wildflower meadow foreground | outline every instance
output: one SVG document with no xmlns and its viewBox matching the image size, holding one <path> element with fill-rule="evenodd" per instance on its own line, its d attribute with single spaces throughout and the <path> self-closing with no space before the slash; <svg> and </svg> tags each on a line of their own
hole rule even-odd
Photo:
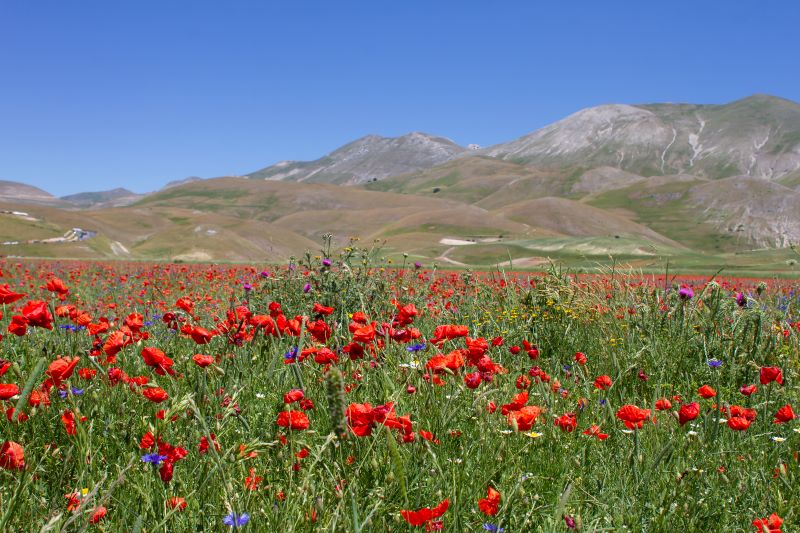
<svg viewBox="0 0 800 533">
<path fill-rule="evenodd" d="M 798 388 L 798 281 L 632 275 L 618 272 L 579 276 L 561 272 L 443 272 L 410 263 L 393 269 L 373 267 L 368 250 L 348 249 L 337 257 L 329 253 L 280 266 L 0 261 L 0 407 L 0 531 L 436 531 L 796 531 L 800 529 Z"/>
</svg>

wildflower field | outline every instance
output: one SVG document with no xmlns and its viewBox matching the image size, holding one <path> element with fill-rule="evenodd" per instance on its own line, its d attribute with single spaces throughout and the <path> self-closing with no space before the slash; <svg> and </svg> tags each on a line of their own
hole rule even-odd
<svg viewBox="0 0 800 533">
<path fill-rule="evenodd" d="M 560 272 L 443 272 L 410 263 L 391 270 L 373 267 L 367 250 L 349 249 L 341 255 L 327 254 L 280 266 L 0 261 L 0 407 L 0 530 L 29 531 L 413 531 L 796 531 L 800 528 L 798 388 L 798 281 L 631 275 L 619 272 L 581 276 Z"/>
</svg>

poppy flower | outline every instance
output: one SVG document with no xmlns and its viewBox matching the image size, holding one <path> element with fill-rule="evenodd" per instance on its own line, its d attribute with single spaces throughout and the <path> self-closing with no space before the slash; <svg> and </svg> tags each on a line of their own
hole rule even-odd
<svg viewBox="0 0 800 533">
<path fill-rule="evenodd" d="M 0 449 L 0 468 L 7 470 L 19 470 L 23 469 L 25 465 L 24 456 L 24 450 L 21 445 L 13 441 L 5 441 Z"/>
<path fill-rule="evenodd" d="M 40 327 L 45 329 L 52 330 L 52 322 L 53 318 L 47 306 L 47 303 L 43 301 L 30 301 L 22 308 L 21 313 L 29 326 L 36 327 Z"/>
<path fill-rule="evenodd" d="M 761 367 L 759 377 L 761 385 L 766 385 L 772 382 L 776 382 L 782 386 L 784 382 L 782 371 L 782 369 L 778 367 Z"/>
<path fill-rule="evenodd" d="M 449 499 L 445 499 L 433 508 L 423 508 L 415 511 L 407 510 L 401 510 L 400 512 L 403 519 L 411 526 L 422 526 L 442 516 L 447 510 L 449 506 Z"/>
<path fill-rule="evenodd" d="M 15 396 L 19 394 L 20 390 L 16 384 L 0 384 L 0 401 L 8 400 Z"/>
<path fill-rule="evenodd" d="M 62 300 L 64 300 L 69 291 L 64 282 L 60 279 L 56 277 L 52 277 L 47 281 L 46 285 L 46 289 L 50 292 L 58 294 L 59 298 Z"/>
<path fill-rule="evenodd" d="M 479 372 L 475 372 L 464 375 L 464 382 L 467 387 L 471 389 L 475 389 L 481 384 L 482 380 L 481 373 Z"/>
<path fill-rule="evenodd" d="M 758 533 L 781 533 L 781 528 L 783 521 L 776 513 L 772 513 L 769 517 L 765 518 L 757 519 L 752 522 L 752 525 L 756 527 Z"/>
<path fill-rule="evenodd" d="M 214 357 L 210 355 L 199 354 L 195 354 L 192 358 L 193 362 L 199 367 L 204 368 L 209 366 L 214 363 Z"/>
<path fill-rule="evenodd" d="M 151 387 L 145 388 L 142 392 L 143 396 L 152 402 L 156 403 L 160 403 L 168 399 L 169 397 L 168 393 L 163 389 L 159 387 Z"/>
<path fill-rule="evenodd" d="M 602 441 L 607 439 L 609 435 L 601 432 L 600 426 L 593 424 L 587 429 L 583 433 L 584 435 L 593 436 Z"/>
<path fill-rule="evenodd" d="M 140 354 L 147 365 L 153 368 L 156 374 L 163 376 L 168 373 L 170 375 L 174 375 L 174 370 L 172 370 L 173 360 L 166 356 L 164 352 L 157 348 L 151 347 L 145 347 Z"/>
<path fill-rule="evenodd" d="M 310 422 L 306 414 L 302 411 L 281 411 L 278 415 L 276 422 L 278 426 L 289 428 L 292 430 L 305 430 L 309 428 Z"/>
<path fill-rule="evenodd" d="M 555 419 L 554 425 L 558 427 L 565 432 L 571 432 L 575 430 L 577 426 L 577 419 L 575 413 L 567 413 Z"/>
<path fill-rule="evenodd" d="M 46 371 L 46 373 L 53 381 L 57 385 L 69 378 L 72 374 L 79 361 L 79 357 L 68 358 L 70 357 L 62 357 L 51 362 Z"/>
<path fill-rule="evenodd" d="M 375 323 L 368 325 L 366 325 L 355 330 L 353 334 L 353 341 L 365 344 L 372 342 L 375 338 L 376 334 Z"/>
<path fill-rule="evenodd" d="M 680 408 L 678 412 L 679 418 L 679 424 L 682 426 L 688 422 L 696 419 L 699 415 L 700 411 L 700 407 L 697 402 L 693 402 L 689 404 L 683 404 Z"/>
<path fill-rule="evenodd" d="M 582 352 L 576 352 L 574 358 L 577 363 L 581 365 L 585 365 L 587 363 L 587 359 L 586 355 Z"/>
<path fill-rule="evenodd" d="M 294 402 L 298 402 L 304 399 L 304 394 L 303 390 L 299 389 L 293 389 L 283 395 L 283 401 L 286 405 Z"/>
<path fill-rule="evenodd" d="M 541 408 L 537 406 L 524 406 L 517 410 L 508 412 L 507 417 L 508 423 L 513 429 L 515 426 L 517 431 L 528 431 L 532 428 L 538 417 L 542 412 Z"/>
<path fill-rule="evenodd" d="M 661 411 L 665 410 L 668 410 L 672 408 L 672 404 L 669 400 L 665 398 L 660 398 L 662 399 L 657 400 L 655 404 L 656 411 L 657 410 Z"/>
<path fill-rule="evenodd" d="M 167 500 L 167 506 L 171 509 L 175 509 L 182 510 L 187 507 L 187 503 L 185 499 L 181 497 L 172 497 Z"/>
<path fill-rule="evenodd" d="M 26 296 L 26 294 L 20 293 L 16 293 L 11 290 L 7 284 L 0 286 L 0 304 L 10 304 Z"/>
<path fill-rule="evenodd" d="M 469 332 L 467 325 L 440 325 L 435 328 L 433 336 L 430 340 L 432 344 L 438 344 L 444 341 L 467 336 Z"/>
<path fill-rule="evenodd" d="M 22 336 L 26 335 L 28 323 L 24 316 L 18 315 L 14 315 L 11 320 L 7 328 L 8 332 L 17 336 Z"/>
<path fill-rule="evenodd" d="M 611 387 L 613 383 L 610 377 L 606 375 L 598 376 L 594 381 L 594 387 L 600 390 L 605 390 Z"/>
<path fill-rule="evenodd" d="M 501 494 L 493 487 L 489 486 L 487 490 L 487 496 L 478 500 L 478 506 L 480 511 L 489 516 L 495 516 L 498 512 L 501 498 Z"/>
<path fill-rule="evenodd" d="M 739 392 L 743 395 L 748 397 L 757 392 L 757 386 L 752 384 L 750 385 L 744 385 L 740 387 Z"/>
<path fill-rule="evenodd" d="M 736 431 L 743 431 L 748 429 L 751 424 L 751 420 L 744 417 L 739 416 L 735 416 L 728 419 L 727 422 L 728 427 Z"/>
<path fill-rule="evenodd" d="M 213 333 L 203 328 L 195 326 L 190 329 L 188 333 L 189 335 L 196 344 L 201 345 L 207 344 L 210 342 L 214 335 Z"/>
<path fill-rule="evenodd" d="M 790 404 L 786 404 L 786 405 L 780 408 L 775 415 L 773 423 L 785 423 L 797 418 Z"/>
<path fill-rule="evenodd" d="M 103 506 L 98 506 L 94 511 L 89 521 L 92 524 L 97 524 L 106 516 L 107 512 L 107 508 Z"/>
<path fill-rule="evenodd" d="M 716 396 L 716 392 L 713 388 L 708 385 L 703 385 L 697 391 L 700 396 L 705 399 L 709 399 Z"/>
<path fill-rule="evenodd" d="M 624 422 L 626 427 L 629 429 L 639 429 L 643 427 L 643 422 L 649 418 L 651 411 L 649 410 L 640 408 L 634 405 L 629 404 L 621 407 L 616 413 L 616 417 Z"/>
</svg>

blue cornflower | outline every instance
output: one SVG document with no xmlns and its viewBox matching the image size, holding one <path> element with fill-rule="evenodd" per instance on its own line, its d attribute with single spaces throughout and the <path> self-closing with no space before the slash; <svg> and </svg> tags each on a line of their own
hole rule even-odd
<svg viewBox="0 0 800 533">
<path fill-rule="evenodd" d="M 246 525 L 250 519 L 250 515 L 247 513 L 243 513 L 239 515 L 231 513 L 223 519 L 224 524 L 236 528 Z"/>
<path fill-rule="evenodd" d="M 599 402 L 600 405 L 602 406 L 606 405 L 607 402 L 606 399 L 600 399 Z"/>
<path fill-rule="evenodd" d="M 72 395 L 79 396 L 84 394 L 85 390 L 86 389 L 75 388 L 77 387 L 72 387 L 71 390 Z M 67 391 L 65 390 L 59 390 L 59 395 L 62 399 L 66 399 L 68 395 Z"/>
<path fill-rule="evenodd" d="M 415 352 L 423 350 L 427 347 L 425 343 L 418 343 L 420 344 L 415 344 L 411 345 L 406 348 L 408 352 Z"/>
<path fill-rule="evenodd" d="M 490 523 L 484 523 L 483 525 L 483 529 L 489 532 L 494 533 L 502 533 L 505 531 L 504 528 L 498 526 Z"/>
<path fill-rule="evenodd" d="M 142 325 L 147 326 L 152 326 L 153 322 L 154 321 L 146 321 L 142 323 L 144 324 Z"/>
<path fill-rule="evenodd" d="M 76 326 L 68 324 L 64 324 L 66 325 L 60 325 L 59 328 L 62 329 L 72 331 L 77 331 L 77 330 Z"/>
<path fill-rule="evenodd" d="M 714 358 L 707 361 L 708 366 L 712 368 L 716 368 L 720 367 L 723 363 L 719 360 L 715 358 Z"/>
<path fill-rule="evenodd" d="M 284 359 L 288 361 L 288 360 L 292 360 L 292 361 L 296 360 L 298 353 L 298 348 L 294 346 L 291 350 L 284 354 Z"/>
<path fill-rule="evenodd" d="M 562 366 L 563 371 L 568 372 L 571 370 L 571 366 L 566 364 Z"/>
<path fill-rule="evenodd" d="M 149 463 L 154 464 L 152 465 L 158 466 L 162 462 L 168 458 L 168 457 L 164 455 L 160 455 L 157 453 L 149 453 L 151 454 L 146 454 L 141 457 L 142 462 Z"/>
</svg>

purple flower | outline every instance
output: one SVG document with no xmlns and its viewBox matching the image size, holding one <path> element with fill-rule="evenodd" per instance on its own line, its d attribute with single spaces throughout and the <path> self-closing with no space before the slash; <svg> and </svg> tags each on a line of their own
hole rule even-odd
<svg viewBox="0 0 800 533">
<path fill-rule="evenodd" d="M 248 282 L 244 282 L 243 284 L 243 288 L 245 292 L 249 292 L 253 290 L 253 286 L 249 283 Z"/>
<path fill-rule="evenodd" d="M 683 300 L 689 300 L 693 298 L 694 294 L 693 290 L 689 287 L 681 287 L 678 293 L 679 297 Z"/>
<path fill-rule="evenodd" d="M 707 361 L 708 366 L 712 368 L 716 368 L 720 367 L 723 363 L 719 360 L 715 358 L 714 358 Z"/>
<path fill-rule="evenodd" d="M 417 261 L 414 264 L 415 269 L 419 269 L 423 267 L 422 266 L 421 262 Z"/>
<path fill-rule="evenodd" d="M 247 513 L 243 513 L 239 515 L 231 513 L 223 519 L 224 524 L 236 528 L 246 525 L 250 519 L 250 515 Z"/>
<path fill-rule="evenodd" d="M 270 272 L 265 270 L 260 273 L 260 276 L 263 278 L 267 278 L 270 276 Z"/>
<path fill-rule="evenodd" d="M 306 293 L 310 292 L 311 288 L 311 287 L 310 283 L 306 283 L 303 288 L 303 292 Z"/>
<path fill-rule="evenodd" d="M 735 298 L 736 302 L 739 307 L 745 307 L 747 302 L 747 300 L 744 294 L 740 292 L 738 293 L 737 293 Z"/>
<path fill-rule="evenodd" d="M 483 525 L 483 529 L 491 533 L 502 533 L 505 531 L 502 527 L 489 523 L 484 523 Z"/>
<path fill-rule="evenodd" d="M 570 529 L 576 529 L 576 523 L 574 518 L 568 515 L 563 515 L 563 518 L 565 522 L 565 525 Z"/>
<path fill-rule="evenodd" d="M 423 350 L 427 347 L 425 343 L 420 343 L 418 344 L 414 344 L 407 347 L 406 350 L 411 353 Z"/>
<path fill-rule="evenodd" d="M 324 258 L 322 261 L 322 265 L 325 267 L 330 267 L 332 264 L 331 260 L 327 258 Z"/>
<path fill-rule="evenodd" d="M 152 465 L 158 466 L 162 462 L 168 458 L 168 457 L 164 455 L 160 455 L 157 453 L 149 453 L 151 454 L 146 454 L 141 457 L 142 462 L 149 463 L 154 464 Z"/>
</svg>

